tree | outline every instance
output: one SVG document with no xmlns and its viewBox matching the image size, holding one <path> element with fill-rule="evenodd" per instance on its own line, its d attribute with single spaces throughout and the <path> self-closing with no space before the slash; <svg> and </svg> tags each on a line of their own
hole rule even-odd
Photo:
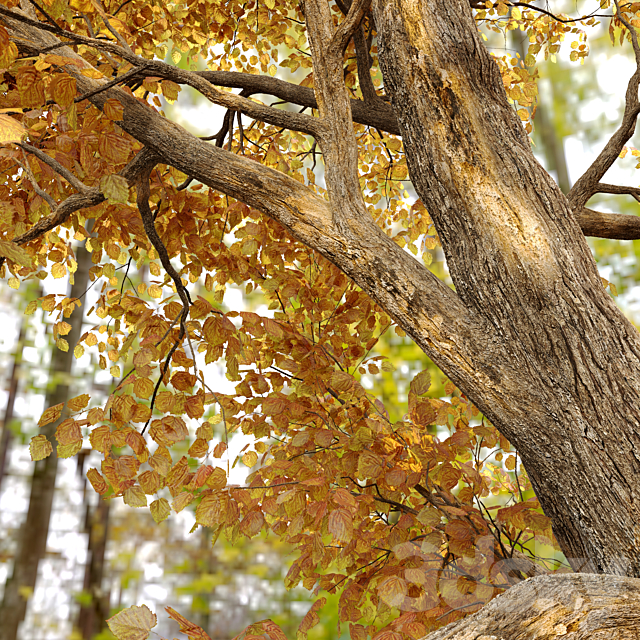
<svg viewBox="0 0 640 640">
<path fill-rule="evenodd" d="M 601 573 L 604 577 L 546 577 L 522 583 L 458 628 L 481 623 L 494 634 L 530 631 L 536 605 L 507 617 L 500 612 L 544 586 L 552 599 L 563 589 L 575 606 L 570 616 L 559 595 L 538 624 L 580 637 L 626 637 L 632 619 L 593 601 L 603 591 L 635 601 L 640 567 L 637 491 L 640 375 L 640 337 L 604 288 L 584 237 L 639 238 L 639 218 L 594 212 L 585 207 L 596 192 L 638 195 L 638 189 L 600 183 L 633 134 L 640 105 L 640 47 L 635 27 L 638 4 L 599 3 L 613 39 L 629 40 L 639 66 L 628 83 L 623 123 L 566 197 L 531 154 L 529 112 L 536 90 L 530 71 L 537 54 L 555 55 L 566 35 L 576 40 L 571 59 L 583 62 L 588 53 L 585 28 L 595 23 L 594 16 L 571 18 L 521 3 L 483 3 L 376 0 L 243 3 L 45 2 L 7 0 L 0 6 L 5 139 L 19 142 L 2 151 L 3 245 L 12 286 L 29 277 L 60 276 L 75 265 L 69 241 L 86 238 L 85 221 L 95 217 L 92 277 L 106 279 L 95 313 L 110 322 L 80 338 L 89 347 L 100 342 L 101 366 L 117 377 L 133 346 L 133 365 L 104 408 L 92 407 L 82 419 L 88 400 L 74 399 L 56 436 L 63 447 L 81 443 L 83 427 L 106 460 L 87 474 L 98 493 L 112 492 L 133 506 L 147 505 L 146 496 L 170 491 L 176 512 L 195 499 L 197 522 L 233 539 L 267 529 L 296 543 L 301 553 L 286 580 L 318 591 L 342 589 L 341 616 L 357 639 L 387 624 L 387 632 L 415 637 L 473 611 L 500 591 L 539 570 L 517 549 L 549 525 L 574 571 Z M 394 424 L 356 378 L 381 369 L 368 354 L 391 324 L 414 340 L 448 377 L 451 402 L 425 397 L 431 380 L 426 372 L 413 379 L 406 419 Z M 214 402 L 226 433 L 240 428 L 259 440 L 242 462 L 264 464 L 251 475 L 248 488 L 228 487 L 223 467 L 194 462 L 211 454 L 212 421 L 199 425 L 188 455 L 174 461 L 169 448 L 190 436 L 187 421 L 209 416 Z M 171 102 L 185 84 L 227 111 L 221 131 L 203 141 L 163 116 L 158 93 Z M 521 28 L 529 34 L 527 66 L 488 54 L 477 24 L 490 31 Z M 274 319 L 220 308 L 229 282 L 267 293 Z M 210 389 L 195 353 L 209 363 L 223 357 L 237 393 L 228 396 Z M 113 262 L 125 265 L 148 263 L 157 282 L 136 292 L 118 281 Z M 438 243 L 444 252 L 455 291 L 411 255 Z M 540 513 L 513 454 L 501 465 L 487 466 L 478 452 L 499 442 L 506 453 L 514 445 L 546 517 Z M 502 487 L 515 501 L 497 511 L 482 499 Z M 289 112 L 250 98 L 263 93 L 304 109 Z M 42 306 L 60 314 L 71 311 L 75 300 L 44 298 Z M 157 496 L 150 509 L 158 521 L 169 514 L 168 499 Z M 299 85 L 276 79 L 277 65 L 303 77 Z M 419 200 L 409 207 L 403 194 L 407 170 Z M 320 597 L 300 627 L 304 635 L 317 619 Z M 434 423 L 450 429 L 445 443 L 427 432 Z M 164 286 L 171 290 L 156 310 L 148 298 L 162 298 Z M 212 449 L 214 460 L 225 453 L 222 441 Z M 190 294 L 203 279 L 205 295 Z M 152 619 L 138 610 L 142 628 Z"/>
</svg>

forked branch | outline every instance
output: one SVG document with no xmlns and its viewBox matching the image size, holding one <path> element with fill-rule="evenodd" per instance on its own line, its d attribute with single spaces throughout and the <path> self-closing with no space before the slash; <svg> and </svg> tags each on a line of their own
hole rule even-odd
<svg viewBox="0 0 640 640">
<path fill-rule="evenodd" d="M 601 179 L 619 156 L 625 144 L 635 132 L 637 118 L 640 113 L 640 101 L 638 97 L 638 92 L 640 85 L 640 46 L 636 30 L 621 13 L 618 0 L 614 0 L 616 7 L 616 15 L 629 32 L 633 47 L 636 63 L 636 70 L 629 81 L 625 97 L 625 107 L 622 122 L 620 126 L 607 143 L 594 162 L 576 182 L 567 197 L 571 206 L 574 211 L 580 211 L 594 194 L 598 192 L 598 185 Z"/>
</svg>

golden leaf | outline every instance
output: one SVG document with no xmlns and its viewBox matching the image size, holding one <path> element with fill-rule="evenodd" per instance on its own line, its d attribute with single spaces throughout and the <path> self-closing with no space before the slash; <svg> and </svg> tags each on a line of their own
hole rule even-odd
<svg viewBox="0 0 640 640">
<path fill-rule="evenodd" d="M 156 626 L 157 622 L 156 615 L 151 612 L 145 604 L 141 606 L 133 606 L 125 609 L 106 621 L 111 631 L 118 640 L 146 640 L 152 628 Z"/>
<path fill-rule="evenodd" d="M 40 434 L 31 438 L 29 448 L 32 461 L 38 461 L 47 458 L 52 453 L 53 449 L 51 442 L 48 441 L 45 435 Z"/>
<path fill-rule="evenodd" d="M 18 121 L 8 115 L 0 114 L 0 145 L 19 142 L 25 137 L 27 132 L 25 127 Z"/>
</svg>

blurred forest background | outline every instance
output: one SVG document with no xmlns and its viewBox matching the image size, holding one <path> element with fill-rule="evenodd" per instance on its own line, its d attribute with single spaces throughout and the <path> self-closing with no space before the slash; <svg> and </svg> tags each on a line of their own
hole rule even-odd
<svg viewBox="0 0 640 640">
<path fill-rule="evenodd" d="M 15 291 L 4 285 L 0 289 L 0 537 L 0 604 L 13 572 L 33 572 L 35 588 L 19 595 L 27 604 L 25 618 L 17 637 L 22 640 L 111 638 L 103 620 L 125 607 L 144 603 L 157 613 L 168 604 L 205 629 L 213 640 L 231 639 L 247 625 L 270 616 L 293 639 L 299 622 L 310 606 L 309 594 L 301 588 L 286 591 L 282 580 L 292 559 L 292 550 L 272 536 L 240 541 L 234 546 L 221 539 L 212 547 L 210 533 L 202 528 L 190 533 L 196 519 L 188 508 L 157 526 L 148 511 L 126 508 L 120 499 L 104 501 L 92 490 L 83 473 L 93 464 L 90 451 L 72 459 L 57 459 L 54 454 L 36 467 L 28 454 L 28 440 L 39 431 L 37 422 L 46 407 L 86 392 L 96 400 L 109 394 L 115 381 L 96 365 L 97 353 L 74 356 L 73 348 L 79 336 L 95 322 L 95 316 L 72 315 L 69 352 L 59 350 L 41 310 L 29 316 L 23 313 L 31 299 L 69 290 L 70 283 L 52 276 L 38 284 Z M 565 193 L 619 123 L 624 88 L 634 68 L 630 46 L 612 47 L 603 24 L 590 34 L 591 53 L 584 65 L 569 62 L 570 48 L 539 66 L 539 100 L 535 116 L 534 149 L 541 163 L 554 175 Z M 640 323 L 640 243 L 590 239 L 602 276 L 613 284 L 619 304 L 635 324 Z M 408 384 L 416 373 L 431 366 L 434 383 L 442 377 L 412 342 L 388 333 L 376 350 L 390 359 L 397 369 L 384 388 L 372 389 L 399 418 L 406 410 Z M 164 107 L 168 115 L 199 135 L 198 122 L 220 121 L 223 114 L 184 90 L 178 103 Z M 91 256 L 78 246 L 78 264 L 71 296 L 82 298 L 87 311 L 96 295 L 87 282 Z M 309 636 L 314 640 L 339 639 L 336 595 Z M 640 185 L 633 149 L 605 178 L 605 182 Z M 239 289 L 225 297 L 226 309 L 252 310 L 265 315 L 271 314 L 256 292 L 247 296 Z M 628 196 L 601 196 L 593 208 L 637 215 L 638 203 Z M 489 43 L 498 56 L 505 48 L 526 54 L 527 35 L 518 32 Z M 136 287 L 148 276 L 123 267 L 110 273 L 112 286 L 129 278 Z M 181 637 L 176 625 L 161 614 L 157 631 L 161 637 Z M 231 461 L 248 441 L 241 433 L 230 437 Z M 233 389 L 221 370 L 210 372 L 222 393 Z M 232 469 L 231 482 L 241 484 L 248 470 Z M 431 267 L 441 277 L 446 277 L 446 266 L 436 258 Z M 0 640 L 16 640 L 3 632 L 0 607 Z M 434 384 L 435 393 L 445 395 L 442 385 Z M 42 562 L 33 562 L 42 548 Z"/>
</svg>

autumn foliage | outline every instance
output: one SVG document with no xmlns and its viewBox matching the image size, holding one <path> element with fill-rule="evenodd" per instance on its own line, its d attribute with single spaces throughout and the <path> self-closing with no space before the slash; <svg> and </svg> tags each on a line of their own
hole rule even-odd
<svg viewBox="0 0 640 640">
<path fill-rule="evenodd" d="M 213 539 L 275 535 L 295 545 L 298 552 L 286 578 L 287 587 L 301 584 L 318 597 L 299 628 L 302 639 L 317 622 L 326 593 L 340 592 L 340 619 L 355 640 L 415 638 L 476 610 L 501 591 L 541 569 L 528 560 L 537 544 L 554 545 L 548 519 L 542 514 L 516 452 L 454 385 L 445 380 L 443 398 L 430 396 L 432 366 L 412 380 L 401 419 L 376 396 L 382 380 L 392 378 L 394 365 L 377 350 L 381 340 L 394 345 L 405 333 L 332 263 L 285 232 L 280 224 L 240 202 L 190 180 L 188 175 L 160 161 L 147 171 L 146 205 L 134 164 L 143 146 L 121 128 L 123 104 L 111 97 L 99 107 L 79 92 L 70 65 L 87 78 L 110 82 L 155 112 L 178 99 L 182 86 L 168 78 L 145 74 L 130 58 L 167 60 L 166 67 L 261 74 L 291 73 L 301 87 L 314 87 L 303 14 L 297 1 L 168 3 L 151 1 L 44 0 L 42 5 L 3 0 L 0 14 L 0 134 L 7 143 L 0 150 L 0 253 L 4 261 L 0 274 L 15 289 L 25 280 L 74 277 L 74 246 L 82 242 L 91 253 L 98 300 L 86 313 L 93 324 L 76 345 L 67 343 L 68 317 L 82 301 L 51 293 L 28 306 L 27 314 L 40 307 L 51 315 L 56 346 L 80 357 L 89 349 L 118 383 L 104 406 L 83 395 L 45 411 L 39 426 L 57 422 L 56 444 L 39 435 L 31 440 L 31 458 L 74 456 L 88 442 L 104 459 L 86 474 L 97 494 L 150 510 L 157 523 L 186 508 L 194 508 L 198 525 L 209 528 Z M 430 266 L 440 244 L 426 209 L 407 192 L 407 169 L 400 137 L 363 124 L 353 124 L 359 147 L 360 181 L 371 216 L 393 240 Z M 583 23 L 564 24 L 549 16 L 499 3 L 476 12 L 479 23 L 493 30 L 523 29 L 532 43 L 525 66 L 518 58 L 498 57 L 504 85 L 529 133 L 536 92 L 535 55 L 555 55 L 566 34 L 576 38 L 571 60 L 583 59 L 588 53 Z M 322 159 L 310 135 L 263 122 L 229 108 L 215 145 L 288 175 L 322 196 Z M 39 51 L 10 37 L 11 23 L 18 16 L 36 22 L 71 46 Z M 148 609 L 134 608 L 109 621 L 114 634 L 124 639 L 144 638 L 156 620 Z M 264 296 L 269 314 L 229 309 L 224 298 L 230 286 Z M 345 53 L 344 81 L 356 99 L 362 96 L 353 41 Z M 206 366 L 221 362 L 236 391 L 223 394 L 207 384 Z M 237 431 L 255 438 L 237 461 L 228 459 L 227 442 Z M 252 468 L 245 487 L 227 484 L 229 465 Z M 268 621 L 256 622 L 245 637 L 282 634 Z M 189 638 L 201 638 L 204 632 L 170 610 Z M 373 86 L 381 91 L 375 45 L 371 46 Z M 75 209 L 68 202 L 77 193 L 91 200 Z M 363 31 L 371 44 L 375 26 L 365 17 Z M 145 272 L 148 278 L 134 285 L 129 274 Z M 336 25 L 342 20 L 339 3 L 331 6 Z"/>
</svg>

